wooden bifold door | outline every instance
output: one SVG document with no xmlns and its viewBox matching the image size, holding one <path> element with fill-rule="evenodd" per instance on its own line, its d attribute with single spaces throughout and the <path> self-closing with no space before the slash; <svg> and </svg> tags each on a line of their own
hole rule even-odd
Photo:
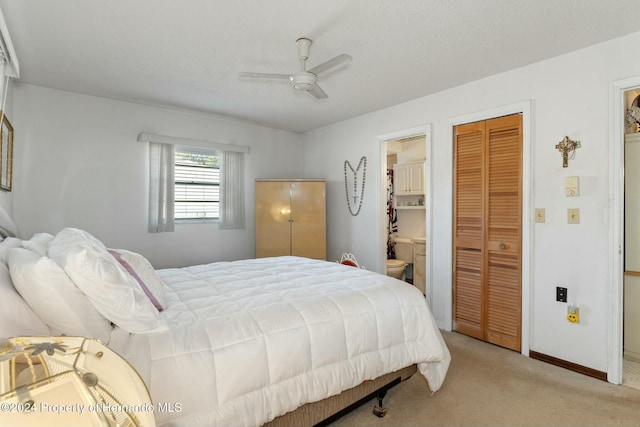
<svg viewBox="0 0 640 427">
<path fill-rule="evenodd" d="M 456 126 L 454 130 L 454 215 L 453 270 L 454 330 L 517 351 L 521 350 L 521 235 L 522 201 L 522 116 L 518 114 Z"/>
</svg>

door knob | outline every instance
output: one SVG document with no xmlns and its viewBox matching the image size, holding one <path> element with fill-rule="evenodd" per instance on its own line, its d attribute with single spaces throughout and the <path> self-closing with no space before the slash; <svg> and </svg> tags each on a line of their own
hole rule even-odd
<svg viewBox="0 0 640 427">
<path fill-rule="evenodd" d="M 499 247 L 501 250 L 505 250 L 506 248 L 506 244 L 502 243 L 501 243 Z"/>
</svg>

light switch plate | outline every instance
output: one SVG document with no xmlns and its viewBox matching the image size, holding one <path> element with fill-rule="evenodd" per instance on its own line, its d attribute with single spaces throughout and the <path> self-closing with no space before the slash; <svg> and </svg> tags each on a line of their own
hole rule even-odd
<svg viewBox="0 0 640 427">
<path fill-rule="evenodd" d="M 578 224 L 580 223 L 579 214 L 579 209 L 577 208 L 569 208 L 567 211 L 567 218 L 568 224 Z"/>
<path fill-rule="evenodd" d="M 565 192 L 566 196 L 571 197 L 579 196 L 579 177 L 577 176 L 573 176 L 571 177 L 566 177 L 565 180 Z"/>
<path fill-rule="evenodd" d="M 545 208 L 536 208 L 535 211 L 535 222 L 538 223 L 545 223 L 546 219 L 546 215 Z"/>
</svg>

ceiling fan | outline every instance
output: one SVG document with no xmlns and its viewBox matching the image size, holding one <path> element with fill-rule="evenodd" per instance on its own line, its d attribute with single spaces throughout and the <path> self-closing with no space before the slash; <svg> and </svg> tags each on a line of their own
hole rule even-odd
<svg viewBox="0 0 640 427">
<path fill-rule="evenodd" d="M 346 54 L 339 55 L 327 61 L 308 70 L 306 68 L 306 62 L 309 56 L 309 51 L 312 41 L 307 38 L 299 38 L 296 42 L 298 56 L 301 64 L 301 70 L 293 74 L 279 74 L 246 72 L 241 72 L 239 77 L 260 78 L 289 80 L 294 88 L 301 91 L 306 91 L 316 98 L 321 99 L 329 97 L 317 83 L 318 75 L 342 64 L 351 61 L 352 57 Z"/>
</svg>

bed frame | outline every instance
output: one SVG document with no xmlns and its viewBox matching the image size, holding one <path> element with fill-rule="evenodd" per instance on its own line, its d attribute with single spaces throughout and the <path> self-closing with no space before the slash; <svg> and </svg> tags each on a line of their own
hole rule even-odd
<svg viewBox="0 0 640 427">
<path fill-rule="evenodd" d="M 327 398 L 317 402 L 309 403 L 295 410 L 281 416 L 264 425 L 264 427 L 289 427 L 293 426 L 308 427 L 325 426 L 358 407 L 374 398 L 378 397 L 378 404 L 374 406 L 373 413 L 380 417 L 386 415 L 386 409 L 382 407 L 382 400 L 388 390 L 401 382 L 410 378 L 417 370 L 416 364 L 410 366 L 363 383 L 338 395 Z"/>
</svg>

